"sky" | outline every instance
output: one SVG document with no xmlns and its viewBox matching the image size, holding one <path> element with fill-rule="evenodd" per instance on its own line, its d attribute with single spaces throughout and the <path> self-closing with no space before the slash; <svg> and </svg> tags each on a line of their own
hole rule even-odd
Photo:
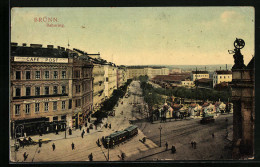
<svg viewBox="0 0 260 167">
<path fill-rule="evenodd" d="M 254 31 L 255 16 L 253 7 L 115 7 L 88 7 L 86 8 L 12 8 L 11 13 L 11 42 L 17 42 L 19 46 L 23 43 L 32 44 L 43 44 L 43 48 L 49 45 L 60 46 L 68 48 L 68 41 L 70 45 L 69 49 L 76 48 L 91 54 L 100 52 L 101 57 L 118 65 L 198 65 L 221 64 L 234 64 L 233 55 L 227 52 L 234 49 L 233 43 L 236 38 L 242 38 L 245 42 L 245 47 L 240 51 L 244 56 L 244 63 L 248 64 L 255 52 L 254 39 Z M 57 22 L 40 22 L 35 20 L 43 17 L 50 18 L 57 18 Z M 48 27 L 47 24 L 63 25 L 65 27 Z"/>
</svg>

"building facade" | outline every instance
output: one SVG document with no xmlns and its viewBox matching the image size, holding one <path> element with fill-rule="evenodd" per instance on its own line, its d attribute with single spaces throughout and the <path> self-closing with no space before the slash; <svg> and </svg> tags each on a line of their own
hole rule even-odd
<svg viewBox="0 0 260 167">
<path fill-rule="evenodd" d="M 26 134 L 31 135 L 39 133 L 48 133 L 57 130 L 65 130 L 66 127 L 73 127 L 74 124 L 78 124 L 79 120 L 74 117 L 74 121 L 78 122 L 73 124 L 73 113 L 75 114 L 75 102 L 74 85 L 76 85 L 73 74 L 75 70 L 73 66 L 75 65 L 75 57 L 77 54 L 69 51 L 62 47 L 53 48 L 53 45 L 47 45 L 47 48 L 43 48 L 41 44 L 31 44 L 29 48 L 25 43 L 23 46 L 18 46 L 16 42 L 11 44 L 10 69 L 10 80 L 11 84 L 10 89 L 10 111 L 11 131 L 12 137 L 22 136 Z M 88 92 L 91 92 L 91 87 L 88 87 Z M 92 69 L 91 65 L 86 68 Z M 92 100 L 88 98 L 90 104 Z M 88 79 L 92 77 L 89 75 Z"/>
<path fill-rule="evenodd" d="M 235 159 L 239 159 L 242 157 L 247 156 L 252 157 L 254 154 L 254 142 L 255 120 L 255 84 L 254 57 L 245 68 L 234 68 L 236 64 L 233 66 L 232 73 L 232 81 L 231 85 L 232 89 L 233 116 L 233 143 L 234 141 L 233 158 Z"/>
<path fill-rule="evenodd" d="M 104 80 L 105 78 L 104 83 L 105 87 L 104 92 L 105 98 L 109 98 L 112 94 L 115 89 L 117 89 L 117 68 L 114 64 L 110 63 L 106 63 L 105 65 L 104 63 Z"/>
<path fill-rule="evenodd" d="M 192 71 L 192 74 L 191 78 L 192 76 L 192 81 L 193 81 L 204 78 L 207 79 L 209 79 L 209 72 L 207 71 Z"/>
<path fill-rule="evenodd" d="M 126 68 L 121 66 L 119 66 L 117 70 L 117 88 L 118 88 L 123 85 L 124 85 L 125 82 L 126 84 L 127 79 Z"/>
<path fill-rule="evenodd" d="M 214 86 L 223 82 L 227 82 L 227 83 L 232 81 L 232 73 L 231 71 L 223 70 L 221 71 L 222 70 L 216 71 L 213 73 L 213 88 L 216 87 Z"/>
<path fill-rule="evenodd" d="M 127 75 L 128 79 L 136 79 L 140 76 L 144 76 L 146 75 L 150 78 L 152 78 L 158 75 L 168 75 L 169 73 L 169 69 L 164 67 L 157 67 L 141 66 L 130 66 L 128 67 L 127 68 Z"/>
</svg>

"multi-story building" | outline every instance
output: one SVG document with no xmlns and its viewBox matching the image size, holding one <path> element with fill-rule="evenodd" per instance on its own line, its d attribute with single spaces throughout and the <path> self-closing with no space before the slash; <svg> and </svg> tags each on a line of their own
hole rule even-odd
<svg viewBox="0 0 260 167">
<path fill-rule="evenodd" d="M 123 66 L 119 66 L 117 70 L 117 88 L 118 88 L 124 84 L 127 80 L 126 72 L 126 68 Z"/>
<path fill-rule="evenodd" d="M 76 85 L 78 81 L 76 82 L 72 75 L 78 67 L 74 69 L 74 67 L 77 58 L 77 54 L 69 51 L 62 47 L 53 48 L 53 45 L 47 45 L 47 48 L 43 48 L 41 44 L 32 44 L 28 48 L 25 43 L 23 46 L 18 46 L 17 43 L 11 43 L 11 57 L 10 64 L 11 62 L 10 79 L 11 84 L 10 91 L 10 120 L 12 124 L 11 133 L 14 138 L 18 133 L 21 137 L 25 133 L 29 135 L 37 133 L 48 133 L 57 129 L 60 130 L 64 130 L 66 126 L 73 127 L 73 124 L 78 124 L 79 119 L 74 119 L 77 123 L 73 123 L 73 117 L 76 118 L 80 118 L 74 116 L 78 113 L 75 109 L 75 103 L 74 87 L 73 83 Z M 91 74 L 88 75 L 87 79 L 91 79 Z M 87 92 L 91 92 L 91 87 L 89 87 Z M 92 101 L 90 95 L 88 104 Z M 86 68 L 92 69 L 91 64 Z M 88 85 L 92 85 L 91 80 Z M 83 78 L 81 82 L 85 82 Z"/>
<path fill-rule="evenodd" d="M 217 70 L 219 71 L 215 71 L 213 74 L 213 89 L 215 86 L 216 85 L 223 82 L 227 82 L 227 83 L 232 81 L 232 73 L 231 71 L 223 70 Z"/>
<path fill-rule="evenodd" d="M 169 69 L 164 67 L 157 67 L 141 66 L 130 66 L 128 67 L 127 68 L 127 74 L 128 78 L 133 78 L 135 79 L 139 77 L 139 76 L 143 76 L 147 75 L 150 78 L 152 78 L 158 75 L 168 75 L 169 73 Z"/>
<path fill-rule="evenodd" d="M 93 83 L 92 74 L 93 66 L 91 62 L 89 62 L 87 58 L 83 56 L 79 56 L 75 55 L 73 61 L 73 69 L 72 88 L 73 86 L 72 93 L 73 102 L 72 109 L 72 119 L 73 127 L 79 128 L 77 127 L 81 124 L 82 125 L 92 112 L 93 98 L 93 90 L 92 81 Z"/>
<path fill-rule="evenodd" d="M 111 63 L 108 63 L 104 64 L 104 69 L 105 73 L 104 76 L 105 78 L 104 82 L 105 88 L 104 92 L 105 94 L 105 98 L 109 98 L 112 94 L 113 92 L 117 87 L 117 68 L 115 64 Z"/>
<path fill-rule="evenodd" d="M 193 81 L 204 78 L 209 79 L 209 72 L 207 71 L 192 71 L 192 81 Z"/>
<path fill-rule="evenodd" d="M 92 73 L 93 81 L 93 106 L 92 111 L 94 112 L 99 108 L 101 103 L 105 100 L 104 89 L 105 91 L 104 79 L 105 81 L 104 76 L 105 72 L 104 71 L 104 67 L 101 61 L 100 54 L 101 53 L 95 54 L 90 54 L 86 53 L 83 51 L 74 48 L 73 50 L 77 52 L 80 56 L 85 58 L 86 59 L 87 59 L 93 63 L 93 69 Z"/>
</svg>

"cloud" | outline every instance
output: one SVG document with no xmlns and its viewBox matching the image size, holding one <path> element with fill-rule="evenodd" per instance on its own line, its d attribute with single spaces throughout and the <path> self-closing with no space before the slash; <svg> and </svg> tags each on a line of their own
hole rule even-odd
<svg viewBox="0 0 260 167">
<path fill-rule="evenodd" d="M 222 13 L 220 17 L 221 21 L 226 23 L 226 22 L 234 20 L 240 19 L 243 17 L 241 15 L 234 11 L 226 11 Z"/>
</svg>

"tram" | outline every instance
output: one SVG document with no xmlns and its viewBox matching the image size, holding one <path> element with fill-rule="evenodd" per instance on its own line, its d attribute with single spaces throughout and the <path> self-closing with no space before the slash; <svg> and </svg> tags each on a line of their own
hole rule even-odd
<svg viewBox="0 0 260 167">
<path fill-rule="evenodd" d="M 103 144 L 105 148 L 113 148 L 114 146 L 119 144 L 133 137 L 138 134 L 138 127 L 134 125 L 132 125 L 127 128 L 121 131 L 118 131 L 113 133 L 108 136 L 105 137 L 102 141 Z"/>
</svg>

